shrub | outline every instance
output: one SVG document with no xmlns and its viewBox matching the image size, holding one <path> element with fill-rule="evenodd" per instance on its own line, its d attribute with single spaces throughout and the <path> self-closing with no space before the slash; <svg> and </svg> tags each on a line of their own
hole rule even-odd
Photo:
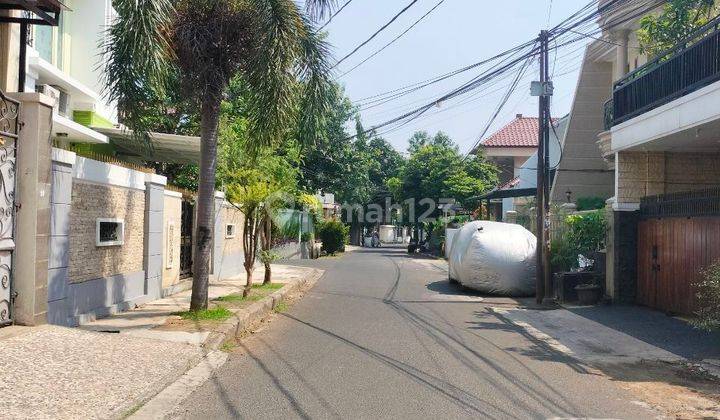
<svg viewBox="0 0 720 420">
<path fill-rule="evenodd" d="M 594 252 L 601 250 L 604 246 L 607 226 L 604 217 L 604 213 L 601 209 L 593 212 L 585 214 L 575 214 L 567 216 L 565 222 L 567 225 L 567 230 L 561 238 L 552 241 L 550 261 L 553 272 L 558 272 L 569 271 L 578 267 L 578 255 L 581 254 L 588 257 Z"/>
<path fill-rule="evenodd" d="M 324 222 L 319 226 L 318 235 L 322 242 L 322 250 L 331 255 L 343 250 L 345 245 L 349 239 L 349 227 L 337 220 L 329 220 Z"/>
<path fill-rule="evenodd" d="M 314 234 L 310 232 L 305 232 L 301 234 L 301 242 L 310 242 L 314 241 Z"/>
<path fill-rule="evenodd" d="M 576 207 L 578 211 L 582 211 L 591 210 L 601 209 L 605 208 L 606 202 L 602 197 L 579 197 L 576 201 Z"/>
<path fill-rule="evenodd" d="M 606 235 L 606 223 L 604 217 L 604 213 L 601 209 L 593 212 L 581 215 L 577 214 L 571 215 L 566 218 L 566 222 L 569 226 L 569 230 L 566 236 L 570 246 L 578 253 L 587 256 L 591 253 L 599 250 L 603 248 Z"/>
<path fill-rule="evenodd" d="M 708 331 L 720 329 L 720 259 L 700 271 L 701 277 L 694 285 L 699 308 L 696 313 L 697 319 L 693 320 L 693 324 L 698 328 Z"/>
<path fill-rule="evenodd" d="M 568 240 L 564 237 L 551 242 L 551 256 L 550 260 L 553 273 L 554 272 L 567 272 L 577 267 L 578 263 L 576 250 Z"/>
</svg>

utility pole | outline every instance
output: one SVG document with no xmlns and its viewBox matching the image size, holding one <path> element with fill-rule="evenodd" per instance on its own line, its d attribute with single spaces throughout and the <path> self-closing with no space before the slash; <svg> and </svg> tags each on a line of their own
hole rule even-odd
<svg viewBox="0 0 720 420">
<path fill-rule="evenodd" d="M 537 174 L 536 210 L 536 235 L 537 239 L 536 256 L 536 300 L 538 304 L 549 304 L 552 300 L 552 288 L 549 259 L 550 250 L 549 245 L 548 218 L 550 199 L 550 174 L 549 137 L 551 120 L 549 106 L 553 90 L 552 84 L 549 79 L 549 32 L 544 30 L 539 34 L 539 43 L 540 81 L 532 84 L 531 91 L 533 96 L 539 96 L 539 118 Z"/>
</svg>

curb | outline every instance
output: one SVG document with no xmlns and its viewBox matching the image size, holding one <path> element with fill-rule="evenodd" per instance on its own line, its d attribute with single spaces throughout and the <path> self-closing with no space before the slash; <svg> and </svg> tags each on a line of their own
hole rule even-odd
<svg viewBox="0 0 720 420">
<path fill-rule="evenodd" d="M 205 352 L 205 356 L 194 366 L 174 381 L 168 384 L 158 393 L 139 404 L 134 405 L 139 408 L 132 412 L 126 412 L 122 418 L 133 419 L 164 419 L 175 409 L 196 389 L 212 377 L 215 371 L 224 365 L 228 358 L 228 353 L 218 350 L 227 339 L 250 329 L 257 323 L 269 315 L 287 296 L 304 288 L 311 288 L 325 274 L 324 270 L 314 269 L 302 279 L 288 283 L 280 289 L 247 308 L 237 310 L 232 318 L 222 323 L 220 327 L 209 335 L 201 345 Z"/>
<path fill-rule="evenodd" d="M 168 412 L 176 407 L 191 394 L 193 390 L 200 386 L 210 378 L 216 370 L 224 365 L 228 358 L 228 354 L 220 351 L 211 351 L 204 357 L 192 368 L 175 381 L 170 384 L 137 410 L 126 417 L 128 419 L 163 419 L 170 413 Z"/>
<path fill-rule="evenodd" d="M 207 351 L 218 350 L 226 340 L 248 330 L 255 324 L 269 315 L 288 295 L 306 287 L 312 287 L 319 279 L 324 274 L 324 270 L 314 269 L 309 275 L 300 280 L 292 282 L 287 284 L 277 291 L 258 301 L 246 308 L 237 310 L 230 319 L 225 321 L 209 335 L 201 345 Z"/>
</svg>

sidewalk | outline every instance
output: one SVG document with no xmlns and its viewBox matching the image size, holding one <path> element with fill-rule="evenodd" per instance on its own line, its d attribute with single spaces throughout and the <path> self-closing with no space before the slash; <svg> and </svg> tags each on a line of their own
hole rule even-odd
<svg viewBox="0 0 720 420">
<path fill-rule="evenodd" d="M 195 329 L 194 331 L 164 330 L 168 321 L 178 317 L 171 314 L 189 309 L 190 290 L 166 298 L 151 302 L 135 310 L 92 322 L 79 328 L 67 328 L 48 325 L 39 327 L 25 327 L 13 326 L 0 329 L 0 370 L 2 377 L 0 384 L 0 410 L 5 418 L 68 418 L 113 418 L 122 417 L 136 409 L 202 361 L 208 352 L 218 348 L 227 335 L 243 329 L 250 323 L 268 314 L 286 294 L 315 281 L 322 275 L 322 271 L 310 268 L 273 265 L 273 283 L 285 283 L 284 287 L 243 309 L 234 310 L 231 319 L 219 322 L 207 331 Z M 246 280 L 242 277 L 212 283 L 209 292 L 211 299 L 240 292 Z M 259 269 L 254 273 L 256 281 L 262 280 L 263 270 Z"/>
<path fill-rule="evenodd" d="M 720 332 L 709 333 L 695 329 L 685 321 L 668 316 L 660 312 L 639 306 L 612 305 L 588 307 L 568 306 L 563 309 L 551 311 L 518 310 L 506 311 L 504 315 L 516 323 L 526 324 L 550 336 L 569 349 L 574 356 L 587 361 L 628 362 L 643 360 L 682 361 L 712 364 L 720 360 Z"/>
<path fill-rule="evenodd" d="M 568 356 L 568 363 L 584 365 L 609 378 L 646 404 L 662 411 L 667 416 L 673 418 L 720 418 L 720 332 L 708 333 L 695 329 L 685 321 L 640 306 L 615 306 L 575 307 L 570 306 L 559 310 L 540 310 L 493 308 L 484 316 L 495 316 L 508 324 L 508 328 L 526 335 L 536 343 L 536 349 L 530 353 L 542 359 L 549 351 L 558 351 Z"/>
</svg>

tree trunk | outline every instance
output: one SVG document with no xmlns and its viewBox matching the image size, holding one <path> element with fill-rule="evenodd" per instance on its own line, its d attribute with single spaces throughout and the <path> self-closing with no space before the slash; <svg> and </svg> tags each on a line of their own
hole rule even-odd
<svg viewBox="0 0 720 420">
<path fill-rule="evenodd" d="M 264 225 L 263 246 L 263 250 L 269 253 L 271 249 L 272 241 L 271 235 L 272 221 L 270 217 L 266 215 Z M 263 285 L 271 284 L 271 263 L 267 259 L 264 263 L 265 270 L 264 277 Z"/>
<path fill-rule="evenodd" d="M 196 208 L 197 216 L 194 246 L 193 282 L 190 309 L 195 311 L 208 308 L 208 294 L 211 250 L 214 226 L 215 183 L 217 158 L 217 140 L 220 111 L 220 96 L 214 92 L 206 92 L 203 99 L 201 109 L 201 151 L 199 173 L 199 184 Z"/>
<path fill-rule="evenodd" d="M 254 210 L 245 215 L 245 227 L 243 232 L 244 254 L 245 259 L 244 264 L 246 271 L 246 284 L 243 291 L 243 297 L 247 297 L 252 289 L 253 273 L 255 260 L 257 241 L 256 211 Z"/>
<path fill-rule="evenodd" d="M 269 263 L 265 263 L 265 269 L 263 285 L 267 285 L 271 283 L 271 264 Z"/>
<path fill-rule="evenodd" d="M 243 290 L 243 297 L 247 297 L 250 293 L 252 288 L 253 276 L 253 268 L 255 267 L 245 265 L 246 273 L 246 280 L 247 278 L 246 284 Z"/>
</svg>

